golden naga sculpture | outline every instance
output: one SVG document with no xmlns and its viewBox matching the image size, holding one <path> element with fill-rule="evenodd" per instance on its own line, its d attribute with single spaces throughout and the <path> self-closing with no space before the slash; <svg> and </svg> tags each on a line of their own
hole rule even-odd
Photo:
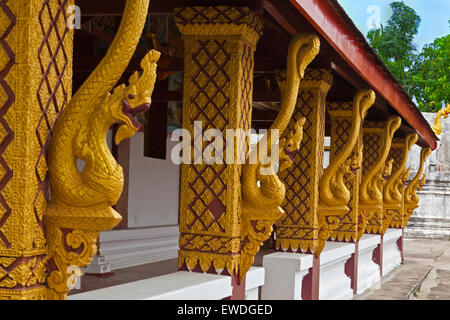
<svg viewBox="0 0 450 320">
<path fill-rule="evenodd" d="M 449 114 L 450 114 L 450 104 L 447 104 L 446 108 L 443 109 L 438 112 L 436 116 L 435 121 L 432 127 L 432 129 L 436 135 L 440 135 L 442 132 L 441 118 L 444 117 L 444 119 L 447 119 Z"/>
<path fill-rule="evenodd" d="M 417 142 L 418 138 L 417 134 L 413 133 L 408 135 L 405 139 L 403 150 L 402 158 L 400 162 L 397 166 L 398 169 L 394 172 L 392 174 L 385 186 L 383 194 L 383 198 L 385 203 L 393 205 L 400 207 L 403 199 L 403 192 L 404 184 L 403 180 L 406 172 L 403 171 L 407 161 L 407 156 L 409 151 L 413 145 Z"/>
<path fill-rule="evenodd" d="M 383 187 L 388 176 L 390 176 L 392 169 L 393 159 L 386 162 L 390 150 L 393 137 L 395 132 L 397 131 L 401 124 L 401 119 L 399 116 L 395 116 L 388 119 L 384 127 L 383 140 L 383 145 L 380 149 L 378 157 L 374 162 L 374 164 L 363 177 L 360 185 L 359 204 L 359 215 L 361 216 L 358 231 L 358 239 L 364 233 L 367 221 L 372 218 L 372 216 L 378 212 L 381 216 L 382 212 L 383 198 Z"/>
<path fill-rule="evenodd" d="M 352 111 L 352 125 L 348 139 L 345 144 L 330 164 L 324 171 L 323 175 L 319 183 L 319 219 L 320 229 L 319 233 L 320 243 L 319 248 L 316 254 L 320 253 L 330 232 L 339 225 L 339 220 L 338 215 L 347 213 L 349 209 L 347 205 L 350 200 L 350 192 L 347 187 L 345 181 L 345 176 L 361 168 L 362 150 L 358 150 L 353 157 L 349 158 L 354 148 L 359 137 L 363 121 L 370 107 L 375 103 L 375 91 L 365 89 L 357 92 L 354 97 Z"/>
<path fill-rule="evenodd" d="M 404 228 L 409 220 L 413 213 L 414 209 L 418 208 L 419 197 L 417 194 L 418 191 L 422 190 L 422 188 L 425 183 L 426 175 L 425 175 L 420 179 L 424 169 L 424 164 L 426 159 L 431 153 L 431 148 L 422 148 L 420 156 L 420 164 L 416 175 L 410 182 L 407 187 L 405 191 L 404 203 L 405 207 L 405 216 L 403 228 Z"/>
<path fill-rule="evenodd" d="M 267 158 L 261 159 L 258 151 L 260 144 L 253 150 L 248 159 L 257 159 L 256 164 L 251 164 L 248 160 L 244 166 L 241 178 L 242 188 L 242 202 L 241 233 L 242 247 L 239 273 L 241 280 L 253 263 L 254 257 L 262 244 L 270 235 L 273 229 L 272 227 L 275 222 L 284 212 L 280 206 L 284 200 L 285 192 L 285 187 L 283 183 L 275 172 L 274 163 Z M 280 166 L 279 172 L 286 169 L 292 165 L 293 157 L 299 148 L 303 133 L 304 118 L 299 118 L 294 127 L 286 130 L 293 114 L 297 100 L 300 81 L 303 77 L 306 68 L 319 52 L 320 44 L 318 36 L 310 34 L 300 34 L 291 41 L 288 52 L 286 84 L 281 84 L 282 98 L 280 111 L 266 136 L 262 141 L 267 141 L 267 156 L 272 154 L 271 130 L 277 130 L 282 133 L 279 145 L 280 155 Z M 262 163 L 269 163 L 267 166 Z"/>
<path fill-rule="evenodd" d="M 394 159 L 394 168 L 392 174 L 386 183 L 383 192 L 383 202 L 382 233 L 383 235 L 388 227 L 401 228 L 405 217 L 404 209 L 405 179 L 408 174 L 408 170 L 405 170 L 408 154 L 411 148 L 418 140 L 418 136 L 416 133 L 412 133 L 401 139 L 402 143 L 395 142 L 391 148 L 392 150 L 394 147 L 401 150 L 400 154 L 398 154 L 399 159 Z"/>
<path fill-rule="evenodd" d="M 118 32 L 105 57 L 73 97 L 62 113 L 55 126 L 49 151 L 49 169 L 52 198 L 44 218 L 47 233 L 48 251 L 48 283 L 50 299 L 64 299 L 69 289 L 73 273 L 90 263 L 97 250 L 96 241 L 101 231 L 112 229 L 121 220 L 121 216 L 112 207 L 119 199 L 123 186 L 123 171 L 109 151 L 106 140 L 107 131 L 115 123 L 122 124 L 117 131 L 115 138 L 117 144 L 133 135 L 139 129 L 140 125 L 136 118 L 138 114 L 149 109 L 156 76 L 156 64 L 160 54 L 152 50 L 141 61 L 142 74 L 134 73 L 129 80 L 129 86 L 121 85 L 110 93 L 126 68 L 134 53 L 144 26 L 148 12 L 149 0 L 128 0 Z M 83 160 L 86 166 L 80 171 L 77 166 L 77 160 Z"/>
</svg>

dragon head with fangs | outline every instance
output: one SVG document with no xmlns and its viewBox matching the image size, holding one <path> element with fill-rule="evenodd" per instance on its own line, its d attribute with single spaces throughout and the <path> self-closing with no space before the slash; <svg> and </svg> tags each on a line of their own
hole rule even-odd
<svg viewBox="0 0 450 320">
<path fill-rule="evenodd" d="M 138 118 L 140 114 L 149 110 L 151 103 L 151 97 L 154 87 L 154 82 L 149 80 L 156 78 L 156 63 L 160 57 L 160 53 L 152 49 L 141 61 L 142 72 L 136 72 L 129 78 L 129 86 L 121 85 L 116 88 L 112 94 L 115 102 L 110 107 L 111 113 L 114 117 L 121 125 L 118 129 L 115 136 L 115 143 L 118 144 L 123 140 L 131 137 L 140 129 L 141 124 Z"/>
</svg>

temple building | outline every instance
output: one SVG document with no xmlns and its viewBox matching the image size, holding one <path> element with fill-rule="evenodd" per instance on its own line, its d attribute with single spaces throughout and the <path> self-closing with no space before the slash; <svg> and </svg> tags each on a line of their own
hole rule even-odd
<svg viewBox="0 0 450 320">
<path fill-rule="evenodd" d="M 425 161 L 440 140 L 405 90 L 379 58 L 336 0 L 0 0 L 0 205 L 0 299 L 169 299 L 298 300 L 351 299 L 377 283 L 402 263 L 404 230 L 418 206 Z M 413 176 L 407 164 L 414 164 Z"/>
</svg>

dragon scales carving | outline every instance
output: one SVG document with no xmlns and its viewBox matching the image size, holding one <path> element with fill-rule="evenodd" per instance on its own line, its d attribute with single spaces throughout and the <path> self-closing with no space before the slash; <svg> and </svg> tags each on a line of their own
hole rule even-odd
<svg viewBox="0 0 450 320">
<path fill-rule="evenodd" d="M 79 268 L 88 265 L 97 250 L 96 241 L 100 232 L 111 229 L 121 220 L 121 216 L 112 207 L 119 199 L 123 186 L 123 170 L 111 154 L 106 143 L 106 133 L 113 124 L 120 124 L 114 139 L 116 144 L 134 135 L 140 126 L 137 115 L 149 109 L 156 76 L 156 63 L 160 55 L 157 51 L 151 51 L 141 60 L 142 73 L 135 72 L 130 78 L 128 86 L 120 85 L 111 93 L 113 88 L 122 75 L 134 53 L 142 32 L 148 12 L 149 0 L 127 0 L 121 24 L 116 36 L 104 58 L 77 92 L 63 111 L 55 126 L 49 151 L 49 169 L 52 198 L 44 218 L 48 243 L 49 299 L 65 299 L 73 276 Z M 83 160 L 86 166 L 80 171 L 77 166 L 77 160 Z"/>
<path fill-rule="evenodd" d="M 257 159 L 256 163 L 252 165 L 249 161 L 244 165 L 241 178 L 242 190 L 241 238 L 242 242 L 240 269 L 240 279 L 244 276 L 253 263 L 254 257 L 262 244 L 271 234 L 273 225 L 284 212 L 280 206 L 284 200 L 285 192 L 285 186 L 276 173 L 272 162 L 266 166 L 262 163 L 269 163 L 268 159 L 260 159 L 258 151 L 260 144 L 250 154 L 249 159 Z M 279 130 L 282 134 L 279 144 L 280 156 L 279 172 L 288 169 L 293 162 L 293 157 L 299 148 L 303 134 L 302 129 L 306 119 L 301 118 L 296 121 L 292 128 L 287 129 L 297 102 L 300 81 L 303 77 L 306 68 L 319 52 L 320 42 L 316 35 L 308 34 L 299 34 L 291 41 L 288 52 L 288 58 L 286 74 L 286 82 L 280 82 L 282 97 L 280 112 L 270 128 L 269 133 L 261 140 L 267 142 L 267 155 L 272 154 L 271 130 Z M 262 170 L 266 171 L 262 175 Z"/>
<path fill-rule="evenodd" d="M 388 119 L 385 125 L 383 135 L 382 134 L 383 144 L 373 166 L 369 168 L 368 172 L 364 176 L 360 184 L 359 205 L 359 214 L 361 217 L 358 232 L 358 239 L 363 235 L 368 221 L 373 215 L 377 213 L 381 216 L 382 212 L 383 196 L 383 188 L 386 181 L 386 176 L 389 176 L 392 169 L 393 160 L 386 162 L 390 150 L 393 137 L 395 132 L 397 131 L 401 124 L 401 117 L 395 116 Z"/>
<path fill-rule="evenodd" d="M 362 159 L 362 149 L 355 152 L 353 156 L 349 158 L 356 144 L 359 137 L 363 121 L 370 107 L 374 104 L 376 95 L 374 91 L 369 89 L 358 90 L 353 100 L 352 115 L 352 125 L 350 131 L 349 138 L 330 164 L 324 171 L 323 175 L 319 183 L 319 193 L 320 197 L 319 204 L 319 222 L 320 226 L 319 237 L 319 247 L 315 255 L 320 254 L 331 231 L 339 225 L 339 214 L 345 214 L 349 209 L 347 205 L 351 197 L 350 192 L 345 183 L 345 176 L 360 168 Z"/>
</svg>

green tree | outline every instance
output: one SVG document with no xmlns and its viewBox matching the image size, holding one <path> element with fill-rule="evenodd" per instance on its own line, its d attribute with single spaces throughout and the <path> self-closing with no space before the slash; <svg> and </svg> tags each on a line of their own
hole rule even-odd
<svg viewBox="0 0 450 320">
<path fill-rule="evenodd" d="M 437 39 L 431 44 L 425 45 L 421 53 L 416 57 L 413 65 L 409 73 L 411 93 L 416 99 L 418 106 L 421 111 L 432 112 L 436 112 L 440 110 L 442 106 L 441 102 L 450 103 L 450 35 Z"/>
<path fill-rule="evenodd" d="M 407 72 L 412 66 L 415 59 L 415 55 L 416 49 L 413 43 L 413 39 L 417 34 L 421 19 L 413 9 L 407 6 L 403 2 L 397 1 L 390 4 L 393 12 L 385 27 L 381 26 L 382 28 L 370 30 L 367 36 L 370 44 L 400 83 L 402 83 L 406 90 L 410 93 L 408 83 L 409 81 Z"/>
</svg>

